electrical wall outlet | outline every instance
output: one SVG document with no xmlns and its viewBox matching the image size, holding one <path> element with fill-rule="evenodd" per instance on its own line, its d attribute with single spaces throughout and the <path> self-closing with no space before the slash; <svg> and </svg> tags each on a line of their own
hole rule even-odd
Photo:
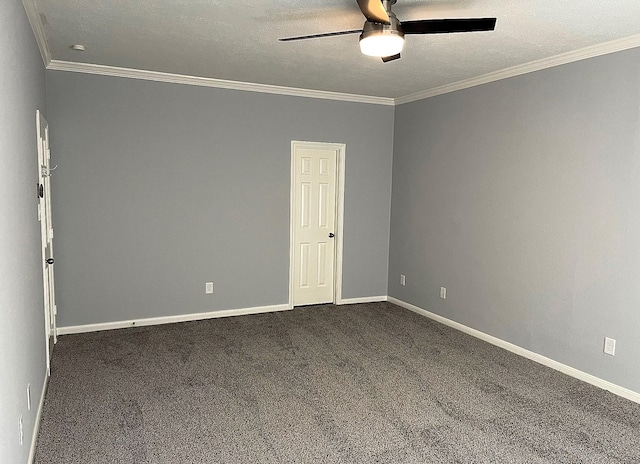
<svg viewBox="0 0 640 464">
<path fill-rule="evenodd" d="M 616 340 L 608 337 L 605 337 L 604 346 L 604 353 L 613 356 L 615 355 L 615 350 Z"/>
<path fill-rule="evenodd" d="M 441 287 L 440 290 L 440 298 L 445 299 L 446 299 L 446 289 L 445 287 Z"/>
<path fill-rule="evenodd" d="M 31 410 L 31 395 L 30 384 L 28 384 L 27 387 L 26 391 L 27 395 L 27 409 L 30 410 Z"/>
<path fill-rule="evenodd" d="M 406 284 L 406 278 L 404 274 L 401 274 L 400 277 L 400 284 L 403 286 L 407 285 Z"/>
<path fill-rule="evenodd" d="M 24 439 L 23 420 L 23 416 L 21 414 L 19 417 L 19 444 L 22 445 L 23 445 Z"/>
<path fill-rule="evenodd" d="M 213 282 L 206 282 L 205 285 L 205 293 L 208 294 L 212 294 L 214 291 Z"/>
</svg>

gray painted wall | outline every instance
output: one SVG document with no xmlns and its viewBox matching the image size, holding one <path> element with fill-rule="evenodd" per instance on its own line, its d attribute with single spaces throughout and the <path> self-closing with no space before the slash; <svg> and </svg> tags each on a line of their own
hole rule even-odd
<svg viewBox="0 0 640 464">
<path fill-rule="evenodd" d="M 396 107 L 389 279 L 390 295 L 640 393 L 640 104 L 640 48 L 550 69 Z M 617 338 L 616 357 L 603 355 L 604 336 Z M 447 300 L 438 298 L 441 285 L 448 289 Z M 399 286 L 399 274 L 406 274 L 407 285 Z"/>
<path fill-rule="evenodd" d="M 35 192 L 37 180 L 37 153 L 35 115 L 37 109 L 44 110 L 45 96 L 44 66 L 22 4 L 19 0 L 5 0 L 0 3 L 0 120 L 0 463 L 27 463 L 38 406 L 46 373 L 43 297 L 39 223 L 37 219 L 37 202 Z M 23 415 L 24 433 L 24 444 L 19 446 L 19 415 Z M 26 385 L 31 383 L 32 409 L 27 411 Z"/>
<path fill-rule="evenodd" d="M 290 142 L 296 140 L 346 143 L 343 298 L 386 295 L 387 283 L 394 108 L 390 107 L 207 88 L 52 71 L 47 71 L 47 95 L 52 151 L 59 167 L 53 180 L 53 202 L 56 232 L 56 279 L 60 326 L 67 326 L 288 303 L 289 268 Z M 204 282 L 214 280 L 214 295 L 204 295 Z"/>
</svg>

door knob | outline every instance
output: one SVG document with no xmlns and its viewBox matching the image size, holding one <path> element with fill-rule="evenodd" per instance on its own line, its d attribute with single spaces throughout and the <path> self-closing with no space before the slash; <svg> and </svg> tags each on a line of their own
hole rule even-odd
<svg viewBox="0 0 640 464">
<path fill-rule="evenodd" d="M 335 237 L 334 233 L 329 233 L 329 238 L 334 238 Z"/>
<path fill-rule="evenodd" d="M 54 258 L 48 258 L 47 260 L 46 258 L 46 263 L 52 265 L 50 264 L 54 264 Z"/>
</svg>

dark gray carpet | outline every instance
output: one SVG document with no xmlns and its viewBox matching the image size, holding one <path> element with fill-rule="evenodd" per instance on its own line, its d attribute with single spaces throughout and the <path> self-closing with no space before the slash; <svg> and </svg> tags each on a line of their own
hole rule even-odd
<svg viewBox="0 0 640 464">
<path fill-rule="evenodd" d="M 640 406 L 388 303 L 336 307 L 331 305 L 301 308 L 294 311 L 75 335 L 62 336 L 56 346 L 36 454 L 36 463 L 565 463 L 640 463 Z"/>
</svg>

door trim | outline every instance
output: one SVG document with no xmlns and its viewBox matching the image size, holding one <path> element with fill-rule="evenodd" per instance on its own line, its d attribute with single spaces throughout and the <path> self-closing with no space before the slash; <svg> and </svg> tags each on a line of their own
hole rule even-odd
<svg viewBox="0 0 640 464">
<path fill-rule="evenodd" d="M 289 296 L 289 308 L 293 310 L 294 266 L 294 231 L 295 179 L 295 152 L 297 147 L 308 148 L 328 149 L 337 151 L 337 169 L 335 221 L 335 237 L 336 241 L 334 261 L 334 285 L 333 304 L 342 304 L 342 283 L 343 261 L 343 228 L 344 206 L 345 168 L 346 145 L 342 143 L 310 142 L 306 141 L 293 141 L 291 142 L 290 179 L 290 243 Z"/>
<path fill-rule="evenodd" d="M 50 162 L 49 127 L 48 123 L 40 110 L 36 110 L 36 121 L 38 184 L 38 219 L 40 223 L 42 269 L 43 273 L 43 284 L 45 332 L 46 366 L 48 375 L 50 375 L 50 365 L 53 349 L 57 341 L 57 330 L 56 317 L 57 309 L 55 303 L 55 287 L 52 268 L 46 262 L 48 250 L 52 252 L 53 248 L 53 228 L 51 208 L 51 190 L 50 177 L 51 173 Z"/>
</svg>

